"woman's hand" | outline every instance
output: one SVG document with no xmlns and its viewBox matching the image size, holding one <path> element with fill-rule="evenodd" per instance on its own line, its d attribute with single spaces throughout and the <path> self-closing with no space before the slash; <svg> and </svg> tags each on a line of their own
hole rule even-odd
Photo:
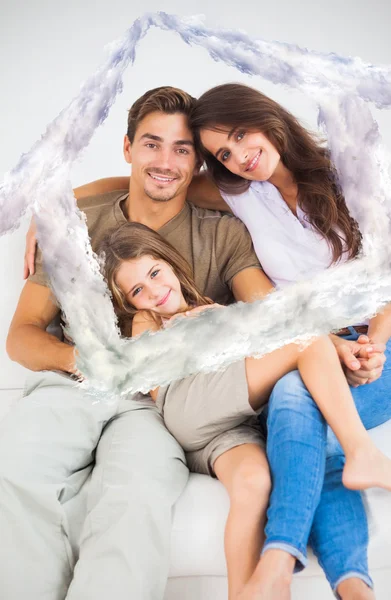
<svg viewBox="0 0 391 600">
<path fill-rule="evenodd" d="M 37 243 L 36 236 L 36 227 L 35 222 L 33 217 L 26 235 L 26 242 L 24 258 L 24 264 L 23 279 L 27 279 L 30 274 L 33 275 L 35 272 L 35 259 Z"/>
<path fill-rule="evenodd" d="M 381 343 L 371 343 L 367 335 L 361 335 L 357 341 L 345 340 L 336 336 L 332 335 L 331 338 L 335 346 L 346 375 L 347 381 L 353 387 L 357 387 L 364 384 L 371 383 L 380 377 L 383 369 L 386 358 L 384 353 L 385 351 L 385 344 Z"/>
<path fill-rule="evenodd" d="M 361 348 L 357 356 L 357 357 L 360 362 L 360 369 L 354 372 L 351 377 L 356 385 L 360 385 L 364 383 L 362 380 L 366 378 L 366 383 L 371 383 L 377 380 L 381 376 L 386 359 L 385 353 L 386 345 L 383 343 L 370 343 L 369 345 L 372 350 L 368 353 L 367 346 Z"/>
</svg>

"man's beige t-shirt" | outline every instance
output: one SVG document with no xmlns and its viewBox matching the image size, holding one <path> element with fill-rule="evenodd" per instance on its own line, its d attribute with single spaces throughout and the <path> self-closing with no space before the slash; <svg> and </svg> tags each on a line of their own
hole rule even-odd
<svg viewBox="0 0 391 600">
<path fill-rule="evenodd" d="M 234 300 L 231 290 L 232 279 L 241 271 L 248 268 L 261 268 L 253 249 L 251 238 L 245 226 L 237 219 L 229 215 L 222 215 L 218 212 L 198 208 L 186 202 L 184 208 L 158 231 L 165 239 L 171 243 L 188 262 L 192 268 L 195 282 L 200 291 L 217 303 L 228 304 Z M 122 208 L 128 197 L 128 192 L 118 191 L 85 198 L 78 202 L 78 207 L 85 213 L 93 251 L 97 252 L 102 239 L 108 231 L 127 222 Z M 36 260 L 36 274 L 29 276 L 30 281 L 47 286 L 49 285 L 44 271 L 41 252 L 38 250 Z"/>
</svg>

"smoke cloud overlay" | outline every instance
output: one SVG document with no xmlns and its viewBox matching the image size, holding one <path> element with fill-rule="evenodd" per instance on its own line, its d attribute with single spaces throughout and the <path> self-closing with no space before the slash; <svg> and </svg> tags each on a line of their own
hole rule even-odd
<svg viewBox="0 0 391 600">
<path fill-rule="evenodd" d="M 79 354 L 77 365 L 86 379 L 83 385 L 97 395 L 108 398 L 131 392 L 148 390 L 195 372 L 217 370 L 245 356 L 265 354 L 292 341 L 304 340 L 362 320 L 375 314 L 391 299 L 391 282 L 389 236 L 391 231 L 391 192 L 390 161 L 369 105 L 384 109 L 391 108 L 391 67 L 366 64 L 361 59 L 314 52 L 289 44 L 250 39 L 245 33 L 207 28 L 199 18 L 182 19 L 163 13 L 147 14 L 135 21 L 122 39 L 109 45 L 107 60 L 83 85 L 79 94 L 48 127 L 44 135 L 4 178 L 0 188 L 0 234 L 14 232 L 27 210 L 35 215 L 38 239 L 53 290 L 66 316 L 69 334 L 75 341 Z M 196 318 L 179 320 L 166 330 L 131 340 L 120 338 L 109 293 L 90 245 L 84 215 L 77 209 L 70 180 L 70 170 L 81 151 L 88 145 L 97 127 L 104 122 L 116 97 L 122 90 L 122 75 L 127 66 L 135 61 L 137 45 L 152 26 L 177 32 L 187 44 L 203 46 L 213 59 L 234 66 L 242 72 L 263 77 L 274 83 L 297 89 L 310 96 L 319 107 L 319 124 L 326 135 L 350 212 L 358 220 L 363 237 L 363 255 L 360 259 L 328 270 L 310 281 L 304 281 L 251 304 L 240 303 L 225 308 L 206 311 Z"/>
</svg>

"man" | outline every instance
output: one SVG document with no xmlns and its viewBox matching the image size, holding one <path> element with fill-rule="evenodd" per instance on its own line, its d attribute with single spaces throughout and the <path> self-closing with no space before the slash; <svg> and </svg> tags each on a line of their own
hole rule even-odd
<svg viewBox="0 0 391 600">
<path fill-rule="evenodd" d="M 69 600 L 105 599 L 110 595 L 116 599 L 159 600 L 163 597 L 168 572 L 171 510 L 187 481 L 188 474 L 182 450 L 165 428 L 151 400 L 138 397 L 121 400 L 116 408 L 103 402 L 94 402 L 82 393 L 70 375 L 75 371 L 74 348 L 45 331 L 59 311 L 38 256 L 36 272 L 25 284 L 8 335 L 7 350 L 11 359 L 36 372 L 29 380 L 24 397 L 0 425 L 0 515 L 3 551 L 0 560 L 0 595 L 8 600 L 59 600 L 65 597 Z M 194 102 L 188 94 L 173 88 L 159 88 L 148 92 L 134 103 L 129 113 L 127 134 L 124 143 L 124 159 L 133 165 L 129 193 L 114 193 L 88 197 L 78 204 L 85 211 L 93 250 L 97 249 L 106 231 L 127 221 L 138 221 L 156 230 L 174 245 L 192 266 L 196 283 L 202 292 L 221 304 L 237 300 L 250 301 L 269 292 L 272 286 L 260 267 L 252 248 L 251 240 L 243 225 L 233 217 L 191 207 L 186 202 L 187 187 L 198 168 L 198 158 L 187 120 Z M 87 519 L 82 534 L 79 560 L 75 568 L 63 503 L 80 489 L 91 472 L 94 459 L 95 463 L 89 490 Z M 17 576 L 17 569 L 23 565 L 23 577 Z"/>
</svg>

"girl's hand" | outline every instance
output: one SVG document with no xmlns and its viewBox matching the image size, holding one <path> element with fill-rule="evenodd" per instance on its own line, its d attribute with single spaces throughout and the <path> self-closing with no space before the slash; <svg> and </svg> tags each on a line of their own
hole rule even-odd
<svg viewBox="0 0 391 600">
<path fill-rule="evenodd" d="M 219 304 L 215 303 L 214 304 L 202 305 L 188 310 L 184 312 L 178 313 L 174 315 L 166 321 L 166 326 L 170 326 L 174 321 L 181 318 L 192 317 L 196 316 L 200 313 L 205 311 L 205 310 L 219 307 L 220 308 L 224 306 Z"/>
<path fill-rule="evenodd" d="M 184 313 L 181 314 L 183 314 L 187 317 L 191 317 L 196 316 L 200 313 L 203 312 L 208 309 L 218 308 L 222 308 L 224 306 L 217 303 L 213 303 L 213 304 L 204 305 L 196 307 L 192 309 L 190 309 Z"/>
</svg>

